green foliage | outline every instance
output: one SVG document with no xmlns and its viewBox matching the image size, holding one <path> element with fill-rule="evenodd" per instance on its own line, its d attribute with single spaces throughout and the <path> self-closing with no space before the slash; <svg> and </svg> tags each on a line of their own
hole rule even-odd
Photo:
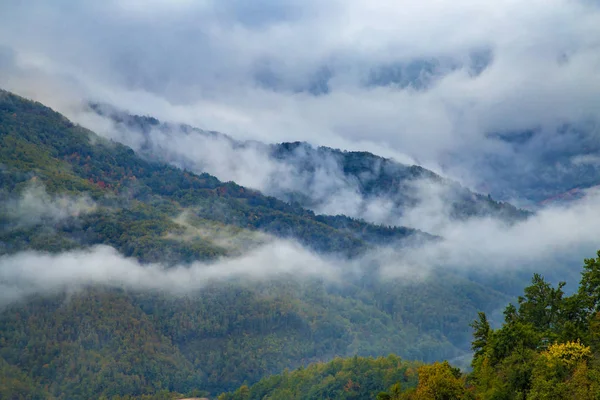
<svg viewBox="0 0 600 400">
<path fill-rule="evenodd" d="M 480 318 L 471 325 L 475 328 L 473 346 L 475 353 L 471 378 L 481 399 L 541 399 L 596 398 L 600 384 L 600 372 L 597 365 L 599 351 L 595 272 L 600 262 L 600 251 L 597 259 L 586 259 L 578 292 L 566 297 L 562 289 L 566 283 L 560 282 L 556 288 L 551 285 L 539 274 L 534 274 L 531 284 L 518 299 L 518 308 L 511 304 L 505 309 L 505 324 L 497 330 L 491 330 L 486 322 L 485 314 L 480 313 Z"/>
<path fill-rule="evenodd" d="M 600 251 L 597 259 L 586 259 L 579 291 L 568 297 L 562 292 L 563 282 L 554 287 L 538 274 L 534 274 L 530 285 L 518 299 L 518 307 L 509 304 L 505 311 L 505 323 L 497 330 L 492 329 L 485 314 L 481 312 L 472 324 L 474 335 L 472 346 L 474 351 L 473 372 L 466 376 L 446 362 L 419 366 L 415 372 L 411 367 L 403 373 L 404 379 L 384 390 L 361 393 L 358 398 L 375 398 L 379 400 L 404 399 L 410 400 L 433 399 L 516 399 L 529 400 L 552 399 L 598 399 L 600 392 L 600 348 L 597 341 L 599 319 L 595 302 L 594 270 L 600 263 Z M 362 371 L 359 376 L 350 378 L 341 390 L 341 381 L 325 377 L 317 365 L 308 368 L 263 379 L 253 386 L 245 386 L 232 393 L 222 395 L 220 399 L 299 398 L 352 398 L 361 387 L 358 378 L 367 375 L 372 371 Z M 311 392 L 311 390 L 323 390 L 323 381 L 337 386 L 337 392 Z M 410 381 L 408 390 L 402 391 L 403 383 Z M 356 357 L 342 362 L 356 364 Z M 577 334 L 576 340 L 563 339 Z M 414 385 L 414 376 L 418 376 L 418 385 Z"/>
<path fill-rule="evenodd" d="M 471 325 L 474 331 L 473 334 L 473 339 L 471 348 L 474 352 L 474 358 L 477 359 L 483 355 L 487 347 L 491 329 L 490 325 L 485 314 L 481 310 L 478 314 L 479 319 L 474 321 Z"/>
<path fill-rule="evenodd" d="M 1 356 L 0 359 L 0 399 L 23 400 L 40 400 L 48 398 L 48 393 L 43 390 L 34 380 L 16 366 L 8 364 Z"/>
<path fill-rule="evenodd" d="M 317 216 L 310 211 L 242 187 L 232 182 L 224 183 L 206 173 L 198 175 L 163 164 L 151 162 L 139 157 L 128 147 L 102 139 L 90 131 L 74 125 L 59 114 L 37 103 L 32 102 L 0 90 L 0 158 L 1 172 L 0 191 L 16 194 L 32 179 L 45 186 L 49 193 L 86 193 L 109 209 L 126 210 L 137 206 L 131 212 L 134 219 L 138 217 L 146 219 L 158 215 L 161 219 L 146 226 L 138 225 L 138 229 L 151 228 L 145 240 L 136 235 L 136 242 L 125 254 L 135 256 L 144 261 L 155 261 L 156 257 L 144 257 L 145 250 L 157 243 L 160 247 L 155 253 L 160 254 L 167 247 L 177 246 L 173 241 L 165 243 L 158 240 L 168 226 L 164 219 L 174 218 L 184 210 L 190 210 L 203 219 L 295 239 L 319 252 L 342 253 L 350 256 L 359 254 L 374 244 L 391 243 L 411 237 L 427 239 L 432 237 L 412 229 L 375 226 L 343 216 L 333 218 Z M 99 219 L 91 223 L 94 231 L 99 234 L 92 243 L 112 244 L 121 250 L 125 243 L 118 243 L 116 235 L 131 219 L 127 219 L 120 225 Z M 195 248 L 181 249 L 183 261 L 212 258 L 225 254 L 222 250 L 206 243 Z M 146 208 L 145 212 L 139 212 L 141 202 Z M 109 239 L 102 231 L 110 232 Z"/>
<path fill-rule="evenodd" d="M 306 399 L 373 399 L 390 386 L 393 394 L 400 391 L 399 381 L 407 388 L 416 386 L 416 376 L 414 371 L 419 365 L 403 361 L 397 356 L 391 355 L 387 357 L 371 358 L 354 357 L 345 359 L 338 358 L 326 363 L 320 363 L 312 364 L 307 367 L 264 378 L 252 386 L 242 386 L 234 392 L 223 394 L 218 398 L 222 400 L 263 399 L 283 400 Z"/>
<path fill-rule="evenodd" d="M 441 363 L 437 362 L 431 365 L 421 366 L 418 371 L 418 376 L 419 382 L 415 392 L 411 398 L 417 400 L 458 400 L 468 398 L 464 380 L 461 373 L 458 369 L 452 367 L 446 362 Z"/>
<path fill-rule="evenodd" d="M 124 294 L 94 290 L 81 295 L 48 299 L 34 299 L 26 305 L 15 306 L 0 314 L 0 356 L 10 364 L 20 366 L 55 398 L 92 398 L 99 395 L 113 396 L 123 394 L 139 395 L 156 392 L 163 389 L 187 391 L 199 386 L 200 382 L 191 364 L 169 340 L 158 332 L 148 317 Z"/>
</svg>

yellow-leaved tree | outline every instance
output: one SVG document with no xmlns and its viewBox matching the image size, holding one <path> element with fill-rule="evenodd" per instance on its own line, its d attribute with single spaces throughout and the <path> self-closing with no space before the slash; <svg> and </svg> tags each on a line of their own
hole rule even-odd
<svg viewBox="0 0 600 400">
<path fill-rule="evenodd" d="M 446 361 L 442 362 L 436 362 L 430 365 L 424 365 L 418 369 L 419 382 L 413 398 L 417 400 L 460 400 L 470 398 L 465 387 L 465 381 L 459 369 L 453 367 Z"/>
<path fill-rule="evenodd" d="M 592 354 L 590 347 L 584 345 L 579 340 L 570 342 L 551 344 L 547 350 L 541 353 L 536 362 L 532 375 L 531 390 L 527 396 L 527 400 L 577 399 L 588 400 L 597 399 L 600 392 L 600 382 L 597 371 L 589 369 L 587 363 Z"/>
</svg>

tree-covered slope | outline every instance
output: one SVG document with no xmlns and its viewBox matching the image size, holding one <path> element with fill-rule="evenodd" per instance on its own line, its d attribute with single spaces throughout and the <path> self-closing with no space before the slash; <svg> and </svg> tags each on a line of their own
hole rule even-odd
<svg viewBox="0 0 600 400">
<path fill-rule="evenodd" d="M 314 364 L 308 367 L 264 378 L 254 385 L 242 386 L 233 392 L 223 394 L 218 398 L 223 400 L 262 399 L 366 399 L 389 400 L 427 400 L 431 399 L 482 400 L 596 399 L 600 397 L 600 250 L 596 258 L 585 259 L 578 291 L 569 296 L 563 291 L 564 281 L 554 287 L 538 274 L 534 274 L 530 284 L 518 299 L 518 305 L 509 304 L 504 311 L 505 320 L 501 327 L 493 329 L 485 313 L 480 312 L 478 319 L 472 323 L 474 357 L 472 363 L 473 370 L 466 375 L 446 362 L 421 365 L 403 363 L 396 357 L 373 359 L 352 358 L 335 360 L 325 364 Z"/>
<path fill-rule="evenodd" d="M 393 315 L 378 307 L 374 300 L 354 298 L 351 294 L 336 294 L 312 281 L 303 285 L 275 282 L 263 286 L 218 285 L 196 294 L 183 297 L 98 288 L 79 291 L 70 296 L 61 295 L 39 297 L 3 308 L 0 314 L 0 354 L 12 368 L 27 371 L 36 388 L 45 388 L 59 398 L 87 398 L 90 389 L 104 395 L 155 393 L 162 389 L 183 393 L 196 389 L 217 393 L 255 382 L 264 376 L 311 362 L 329 360 L 337 356 L 378 355 L 398 352 L 408 359 L 452 358 L 460 353 L 441 332 L 446 329 L 451 340 L 469 321 L 452 320 L 444 329 L 439 323 L 450 315 L 426 315 L 430 310 L 418 306 L 426 297 L 415 288 L 415 293 L 394 292 L 394 296 L 406 299 L 406 307 L 394 306 L 392 298 L 386 305 Z M 468 305 L 473 311 L 458 307 L 461 313 L 471 317 L 478 308 Z M 446 312 L 458 313 L 452 305 Z M 419 322 L 418 315 L 428 317 Z"/>
<path fill-rule="evenodd" d="M 37 103 L 30 102 L 6 92 L 0 92 L 0 163 L 3 167 L 1 188 L 5 194 L 18 192 L 32 177 L 44 184 L 50 193 L 88 193 L 92 198 L 105 202 L 107 197 L 119 206 L 142 202 L 153 208 L 148 214 L 174 216 L 185 208 L 192 208 L 196 215 L 205 219 L 249 229 L 257 229 L 279 236 L 294 238 L 318 251 L 356 253 L 364 249 L 369 242 L 380 242 L 382 238 L 394 240 L 421 233 L 407 228 L 380 227 L 375 231 L 364 223 L 345 218 L 345 229 L 338 229 L 326 218 L 317 219 L 315 214 L 296 205 L 292 205 L 239 186 L 232 182 L 224 183 L 209 174 L 196 175 L 168 165 L 147 161 L 139 157 L 128 147 L 102 139 L 92 132 L 75 125 L 59 114 Z"/>
<path fill-rule="evenodd" d="M 361 265 L 361 274 L 349 273 L 336 282 L 287 276 L 258 283 L 241 281 L 213 285 L 182 296 L 125 287 L 79 286 L 0 305 L 0 353 L 4 382 L 12 382 L 6 392 L 74 399 L 89 398 L 91 393 L 104 396 L 157 394 L 163 391 L 184 393 L 196 388 L 214 394 L 255 382 L 266 375 L 316 361 L 327 361 L 337 356 L 398 354 L 408 359 L 436 360 L 464 355 L 468 348 L 469 324 L 479 310 L 490 311 L 508 299 L 503 293 L 447 271 L 434 272 L 435 280 L 413 280 L 409 277 L 378 279 L 375 265 Z M 318 252 L 355 264 L 366 251 L 376 252 L 379 245 L 400 247 L 434 237 L 409 228 L 381 226 L 342 216 L 324 216 L 229 182 L 225 184 L 209 174 L 198 174 L 141 157 L 123 144 L 107 141 L 42 105 L 5 92 L 0 92 L 0 268 L 5 268 L 19 254 L 41 251 L 59 254 L 98 245 L 113 246 L 122 256 L 136 259 L 143 263 L 158 262 L 167 267 L 200 261 L 215 262 L 225 257 L 235 257 L 269 241 L 271 236 L 293 239 Z"/>
<path fill-rule="evenodd" d="M 156 392 L 163 389 L 188 391 L 202 383 L 192 365 L 169 339 L 159 332 L 145 313 L 125 294 L 93 290 L 67 298 L 63 296 L 33 299 L 28 304 L 5 310 L 0 316 L 1 346 L 0 355 L 8 364 L 19 367 L 49 393 L 57 398 L 91 398 L 103 394 L 110 397 L 125 393 L 136 395 Z"/>
<path fill-rule="evenodd" d="M 295 202 L 310 209 L 343 210 L 337 212 L 368 216 L 369 203 L 375 201 L 387 209 L 386 221 L 399 221 L 408 210 L 423 205 L 431 195 L 442 199 L 449 217 L 453 219 L 462 220 L 473 217 L 490 216 L 510 221 L 525 219 L 530 213 L 515 207 L 509 203 L 496 201 L 489 196 L 475 193 L 456 182 L 444 178 L 425 168 L 415 165 L 407 165 L 368 152 L 344 151 L 327 147 L 316 147 L 304 142 L 281 143 L 269 145 L 254 141 L 248 142 L 237 141 L 222 133 L 207 131 L 180 124 L 164 123 L 155 118 L 129 114 L 107 105 L 91 103 L 90 110 L 114 122 L 114 130 L 121 131 L 120 138 L 136 147 L 139 151 L 152 157 L 194 169 L 210 168 L 218 171 L 216 166 L 198 156 L 204 153 L 173 148 L 168 142 L 227 149 L 226 155 L 251 153 L 255 157 L 261 158 L 260 163 L 273 164 L 273 171 L 257 168 L 256 173 L 266 175 L 262 190 L 280 199 Z M 351 203 L 346 206 L 338 203 Z"/>
<path fill-rule="evenodd" d="M 220 400 L 239 400 L 243 399 L 254 400 L 270 399 L 275 400 L 328 399 L 374 399 L 379 393 L 383 392 L 393 385 L 397 385 L 406 389 L 415 387 L 417 383 L 417 376 L 416 372 L 420 364 L 405 361 L 393 355 L 387 357 L 373 358 L 356 357 L 344 359 L 339 358 L 327 363 L 316 363 L 300 369 L 268 377 L 251 386 L 242 386 L 234 392 L 219 396 Z"/>
<path fill-rule="evenodd" d="M 315 172 L 320 166 L 320 160 L 332 159 L 339 165 L 344 177 L 366 201 L 377 199 L 391 202 L 394 206 L 392 214 L 399 217 L 406 211 L 421 204 L 426 196 L 436 196 L 448 205 L 448 216 L 452 219 L 462 220 L 467 218 L 489 216 L 511 221 L 523 219 L 531 214 L 527 211 L 519 209 L 509 203 L 495 201 L 491 197 L 475 193 L 455 182 L 444 178 L 425 168 L 415 165 L 404 165 L 393 160 L 381 157 L 368 152 L 343 151 L 326 147 L 315 148 L 308 143 L 296 142 L 271 145 L 272 156 L 297 168 L 300 174 Z M 292 193 L 282 193 L 282 198 L 295 199 L 305 199 L 300 203 L 315 206 L 327 199 L 308 199 L 301 191 Z M 436 192 L 426 193 L 421 189 L 429 187 Z"/>
</svg>

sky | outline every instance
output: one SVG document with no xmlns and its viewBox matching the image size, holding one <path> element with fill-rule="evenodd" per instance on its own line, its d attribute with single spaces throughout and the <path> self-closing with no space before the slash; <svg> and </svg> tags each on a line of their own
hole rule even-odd
<svg viewBox="0 0 600 400">
<path fill-rule="evenodd" d="M 349 150 L 366 150 L 407 163 L 418 163 L 483 192 L 492 192 L 499 197 L 518 200 L 525 188 L 545 175 L 555 175 L 566 169 L 598 167 L 597 159 L 583 143 L 599 143 L 600 86 L 600 3 L 592 0 L 500 0 L 496 2 L 428 0 L 419 1 L 297 0 L 176 0 L 81 2 L 72 0 L 9 2 L 0 3 L 0 86 L 45 102 L 72 117 L 75 103 L 90 100 L 103 101 L 132 112 L 228 133 L 234 138 L 276 142 L 297 140 Z M 528 174 L 528 180 L 513 177 L 518 172 Z"/>
</svg>

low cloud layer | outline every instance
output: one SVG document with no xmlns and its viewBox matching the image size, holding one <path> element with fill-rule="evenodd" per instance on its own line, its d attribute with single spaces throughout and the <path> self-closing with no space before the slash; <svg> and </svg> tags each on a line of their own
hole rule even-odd
<svg viewBox="0 0 600 400">
<path fill-rule="evenodd" d="M 418 268 L 444 267 L 460 271 L 474 271 L 482 275 L 518 272 L 537 272 L 574 283 L 579 280 L 579 274 L 584 258 L 594 257 L 600 246 L 597 239 L 597 228 L 600 223 L 600 190 L 588 190 L 584 197 L 565 206 L 554 205 L 542 210 L 525 221 L 510 225 L 494 219 L 476 219 L 461 223 L 450 223 L 439 218 L 439 213 L 428 214 L 434 218 L 427 223 L 438 228 L 436 232 L 444 238 L 440 241 L 427 243 L 404 254 L 404 260 Z M 393 273 L 393 268 L 386 273 Z"/>
<path fill-rule="evenodd" d="M 525 221 L 512 225 L 489 219 L 480 219 L 462 223 L 440 224 L 440 233 L 444 236 L 441 240 L 423 244 L 417 247 L 382 247 L 373 249 L 357 259 L 345 260 L 319 256 L 290 241 L 273 240 L 239 257 L 222 259 L 212 263 L 194 263 L 188 266 L 167 267 L 157 264 L 143 265 L 131 258 L 125 258 L 112 248 L 104 246 L 58 254 L 27 252 L 0 257 L 0 304 L 9 304 L 35 294 L 50 294 L 66 290 L 76 290 L 91 285 L 101 285 L 139 290 L 161 291 L 175 295 L 183 295 L 195 292 L 210 284 L 240 279 L 244 282 L 262 281 L 282 278 L 293 279 L 319 278 L 334 282 L 357 278 L 359 273 L 376 273 L 381 280 L 399 279 L 399 283 L 436 279 L 435 270 L 440 268 L 460 274 L 486 276 L 515 272 L 526 273 L 539 272 L 552 278 L 566 279 L 574 285 L 584 257 L 593 257 L 598 246 L 595 233 L 600 222 L 600 215 L 597 211 L 600 203 L 600 192 L 595 191 L 567 207 L 555 207 L 546 209 Z"/>
<path fill-rule="evenodd" d="M 167 267 L 158 264 L 142 265 L 134 259 L 124 257 L 111 247 L 98 246 L 85 250 L 51 254 L 35 252 L 28 252 L 0 257 L 0 306 L 23 299 L 32 294 L 51 294 L 63 291 L 77 290 L 90 285 L 102 285 L 112 287 L 121 287 L 138 290 L 163 291 L 173 295 L 187 295 L 208 285 L 238 278 L 245 282 L 273 279 L 285 276 L 301 279 L 312 277 L 336 279 L 340 271 L 334 264 L 318 257 L 294 243 L 283 241 L 276 241 L 237 258 L 223 259 L 212 264 L 194 263 L 189 266 Z"/>
</svg>

